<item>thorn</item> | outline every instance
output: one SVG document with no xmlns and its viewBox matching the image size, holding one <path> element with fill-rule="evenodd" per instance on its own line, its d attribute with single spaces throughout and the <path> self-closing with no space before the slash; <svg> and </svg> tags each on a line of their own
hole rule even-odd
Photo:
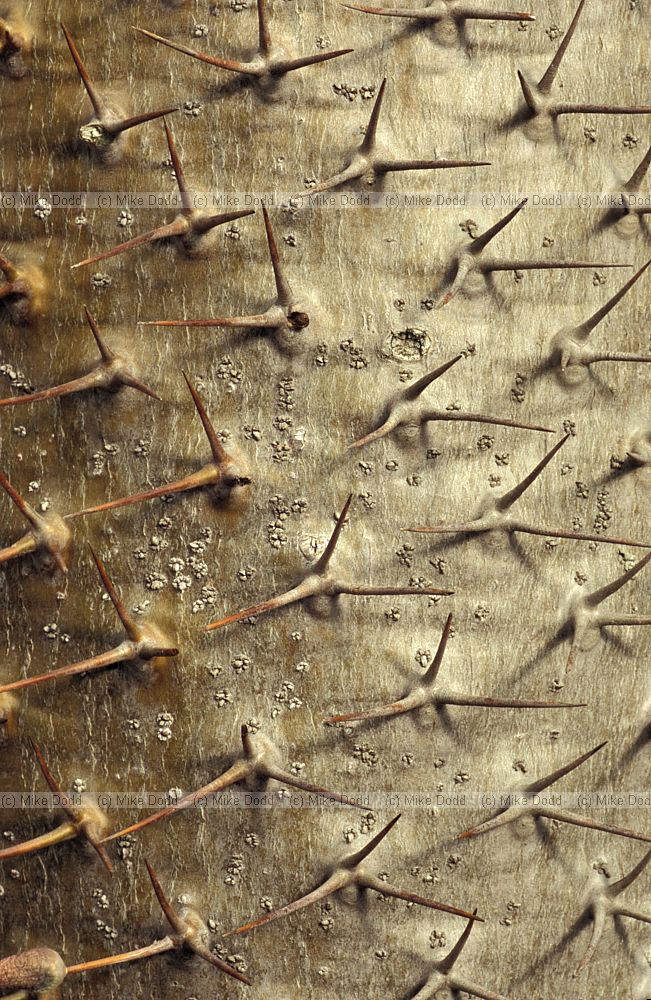
<svg viewBox="0 0 651 1000">
<path fill-rule="evenodd" d="M 268 211 L 264 204 L 262 209 L 268 246 L 274 274 L 278 303 L 283 306 L 288 307 L 291 303 L 293 296 L 290 286 L 284 275 L 277 246 L 273 232 Z M 260 4 L 264 0 L 258 0 Z"/>
<path fill-rule="evenodd" d="M 376 97 L 365 133 L 363 141 L 360 147 L 360 151 L 364 154 L 368 155 L 374 150 L 377 137 L 377 129 L 385 93 L 387 82 L 386 76 L 382 81 L 379 91 Z"/>
<path fill-rule="evenodd" d="M 646 264 L 642 266 L 630 280 L 603 306 L 598 310 L 586 321 L 576 328 L 576 333 L 580 336 L 582 340 L 586 340 L 590 334 L 627 294 L 630 290 L 644 274 L 651 264 L 651 259 Z"/>
<path fill-rule="evenodd" d="M 297 911 L 326 898 L 339 890 L 351 885 L 408 900 L 415 903 L 464 917 L 473 921 L 480 919 L 474 914 L 432 901 L 410 893 L 404 893 L 381 880 L 368 875 L 363 867 L 363 862 L 388 834 L 400 817 L 399 815 L 391 820 L 363 849 L 344 858 L 334 869 L 331 874 L 314 890 L 283 907 L 241 926 L 225 935 L 225 937 L 244 933 Z"/>
<path fill-rule="evenodd" d="M 31 506 L 18 492 L 12 485 L 5 475 L 0 470 L 0 484 L 20 512 L 33 528 L 39 529 L 41 527 L 42 519 Z"/>
<path fill-rule="evenodd" d="M 575 770 L 593 756 L 599 752 L 607 745 L 608 741 L 603 742 L 574 760 L 551 773 L 526 785 L 525 789 L 528 794 L 537 794 L 544 790 L 569 773 Z"/>
<path fill-rule="evenodd" d="M 453 616 L 451 612 L 446 620 L 442 635 L 435 654 L 421 682 L 428 685 L 434 685 L 437 680 L 452 630 L 453 620 Z"/>
<path fill-rule="evenodd" d="M 192 202 L 185 177 L 172 134 L 167 122 L 164 119 L 164 126 L 168 148 L 181 199 L 184 214 L 189 215 L 192 211 Z"/>
<path fill-rule="evenodd" d="M 557 51 L 548 68 L 538 84 L 539 91 L 544 94 L 548 94 L 552 87 L 565 54 L 575 32 L 585 4 L 585 0 L 581 0 L 568 30 L 564 36 Z"/>
<path fill-rule="evenodd" d="M 266 0 L 258 0 L 257 5 L 259 32 L 259 52 L 268 57 L 271 50 L 271 40 L 268 23 L 266 8 Z"/>
<path fill-rule="evenodd" d="M 103 116 L 104 107 L 90 78 L 73 39 L 64 23 L 60 22 L 61 27 L 77 70 L 92 105 L 95 114 L 99 120 Z"/>
<path fill-rule="evenodd" d="M 184 925 L 165 896 L 156 873 L 147 859 L 145 859 L 145 863 L 154 892 L 161 908 L 168 922 L 176 934 L 184 934 Z"/>
<path fill-rule="evenodd" d="M 139 635 L 139 631 L 117 591 L 107 572 L 103 562 L 96 553 L 93 548 L 89 546 L 92 557 L 98 571 L 104 587 L 114 607 L 127 634 L 132 640 L 137 641 Z"/>
<path fill-rule="evenodd" d="M 215 465 L 219 467 L 225 466 L 231 459 L 225 450 L 207 414 L 204 404 L 196 389 L 189 378 L 185 370 L 182 371 L 183 375 L 199 416 L 209 443 Z"/>
<path fill-rule="evenodd" d="M 469 920 L 466 926 L 454 945 L 445 957 L 438 965 L 438 971 L 444 974 L 451 972 L 463 951 L 472 931 L 474 924 L 474 920 Z M 477 909 L 473 912 L 476 916 Z"/>
<path fill-rule="evenodd" d="M 540 476 L 555 456 L 566 443 L 571 436 L 568 432 L 563 438 L 558 441 L 544 457 L 524 479 L 512 489 L 501 495 L 496 502 L 496 509 L 500 511 L 506 511 L 521 497 Z"/>
<path fill-rule="evenodd" d="M 261 76 L 262 72 L 256 72 L 253 64 L 218 58 L 173 42 L 163 37 L 132 25 L 134 30 L 149 39 L 210 65 L 233 72 L 246 75 Z"/>
<path fill-rule="evenodd" d="M 476 253 L 486 248 L 493 239 L 524 209 L 527 204 L 529 199 L 525 198 L 512 210 L 500 220 L 482 234 L 471 241 L 470 252 Z"/>
<path fill-rule="evenodd" d="M 651 145 L 645 156 L 628 181 L 624 186 L 624 191 L 631 193 L 635 193 L 639 191 L 651 165 Z"/>
<path fill-rule="evenodd" d="M 141 246 L 161 240 L 184 235 L 188 230 L 188 221 L 182 217 L 178 217 L 171 222 L 113 247 L 106 251 L 71 265 L 71 269 L 76 269 L 106 260 Z"/>
<path fill-rule="evenodd" d="M 107 130 L 112 134 L 118 135 L 133 128 L 176 112 L 181 109 L 177 106 L 145 113 L 126 118 L 114 125 L 106 126 Z"/>
<path fill-rule="evenodd" d="M 326 571 L 337 546 L 346 521 L 353 497 L 352 492 L 348 496 L 329 539 L 323 552 L 315 564 L 315 573 L 322 573 Z"/>
<path fill-rule="evenodd" d="M 595 608 L 608 598 L 616 593 L 626 584 L 640 573 L 651 560 L 651 551 L 631 568 L 624 573 L 614 581 L 602 587 L 587 595 L 584 599 L 584 603 L 591 608 Z"/>
</svg>

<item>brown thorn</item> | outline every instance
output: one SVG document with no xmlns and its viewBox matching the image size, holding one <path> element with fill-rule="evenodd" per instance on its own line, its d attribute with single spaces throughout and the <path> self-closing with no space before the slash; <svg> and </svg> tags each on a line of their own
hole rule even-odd
<svg viewBox="0 0 651 1000">
<path fill-rule="evenodd" d="M 182 235 L 187 232 L 188 225 L 187 220 L 180 218 L 155 229 L 142 234 L 97 255 L 90 257 L 71 265 L 71 269 L 76 269 L 106 260 L 135 248 L 164 239 Z"/>
<path fill-rule="evenodd" d="M 390 832 L 395 825 L 401 818 L 401 814 L 398 814 L 384 826 L 381 831 L 372 838 L 363 848 L 344 859 L 341 865 L 353 869 L 358 866 L 374 851 Z"/>
<path fill-rule="evenodd" d="M 221 468 L 229 461 L 229 457 L 222 444 L 209 418 L 202 400 L 184 369 L 182 373 L 193 400 L 196 409 L 209 442 L 214 461 L 217 466 Z"/>
<path fill-rule="evenodd" d="M 276 65 L 273 71 L 277 75 L 299 70 L 308 66 L 320 64 L 353 52 L 353 48 L 347 49 L 337 50 L 285 60 Z"/>
<path fill-rule="evenodd" d="M 249 64 L 238 61 L 218 58 L 173 42 L 147 30 L 132 26 L 133 29 L 148 38 L 191 57 L 213 66 L 233 72 L 245 75 L 261 76 L 263 72 L 252 68 Z"/>
<path fill-rule="evenodd" d="M 415 400 L 431 383 L 439 378 L 443 375 L 463 358 L 463 354 L 458 354 L 450 360 L 418 379 L 404 390 L 403 394 L 403 398 L 407 400 Z"/>
<path fill-rule="evenodd" d="M 469 921 L 457 941 L 448 953 L 438 965 L 438 969 L 442 974 L 446 975 L 451 972 L 466 945 L 473 928 L 474 920 Z M 472 916 L 476 916 L 477 910 L 475 910 Z"/>
<path fill-rule="evenodd" d="M 315 573 L 322 573 L 327 569 L 336 548 L 344 526 L 353 497 L 353 493 L 350 493 L 338 517 L 334 528 L 324 551 L 317 561 L 314 568 Z"/>
<path fill-rule="evenodd" d="M 434 684 L 439 673 L 443 660 L 451 633 L 453 621 L 453 616 L 451 612 L 446 620 L 442 635 L 437 648 L 436 652 L 432 661 L 423 677 L 422 682 L 429 685 Z"/>
<path fill-rule="evenodd" d="M 101 578 L 104 587 L 130 639 L 137 641 L 138 635 L 138 630 L 118 592 L 110 578 L 103 562 L 93 549 L 89 546 L 91 554 Z"/>
<path fill-rule="evenodd" d="M 592 607 L 596 607 L 609 597 L 613 595 L 642 571 L 651 560 L 651 551 L 637 563 L 614 581 L 595 591 L 587 595 L 584 600 L 587 606 Z"/>
<path fill-rule="evenodd" d="M 164 127 L 169 151 L 177 184 L 181 197 L 183 210 L 187 215 L 192 209 L 192 204 L 189 195 L 188 188 L 173 136 L 166 120 L 164 120 Z"/>
<path fill-rule="evenodd" d="M 534 468 L 530 473 L 513 488 L 498 498 L 496 502 L 496 509 L 500 511 L 506 511 L 524 494 L 542 473 L 558 452 L 566 443 L 571 436 L 568 432 L 564 437 L 557 442 L 553 447 Z"/>
<path fill-rule="evenodd" d="M 363 142 L 360 147 L 361 154 L 370 154 L 374 148 L 376 140 L 378 123 L 382 107 L 387 81 L 384 77 L 373 106 L 372 112 L 366 130 Z"/>
<path fill-rule="evenodd" d="M 12 485 L 5 475 L 0 470 L 0 485 L 10 497 L 18 509 L 33 527 L 37 528 L 40 524 L 40 518 L 31 506 L 17 491 Z"/>
<path fill-rule="evenodd" d="M 532 794 L 538 793 L 546 789 L 566 775 L 576 769 L 601 750 L 607 745 L 608 741 L 603 742 L 569 763 L 557 769 L 549 774 L 526 785 L 525 789 L 527 793 Z"/>
<path fill-rule="evenodd" d="M 104 126 L 110 134 L 120 134 L 133 128 L 176 112 L 181 109 L 178 107 L 170 107 L 163 109 L 144 113 L 127 118 L 112 126 Z"/>
<path fill-rule="evenodd" d="M 577 328 L 577 332 L 581 335 L 583 339 L 587 339 L 589 333 L 596 328 L 624 297 L 628 292 L 644 274 L 651 264 L 651 259 L 646 264 L 642 266 L 632 278 L 603 306 L 598 310 L 587 320 Z"/>
<path fill-rule="evenodd" d="M 624 186 L 624 191 L 631 193 L 638 192 L 651 164 L 651 145 L 645 156 L 630 178 Z"/>
<path fill-rule="evenodd" d="M 269 252 L 271 259 L 274 274 L 278 300 L 279 304 L 286 307 L 290 305 L 292 297 L 292 291 L 290 286 L 284 275 L 276 242 L 272 228 L 268 210 L 264 204 L 262 209 Z"/>
<path fill-rule="evenodd" d="M 97 117 L 101 117 L 103 110 L 103 105 L 89 76 L 73 39 L 64 23 L 59 22 L 78 72 Z"/>
<path fill-rule="evenodd" d="M 512 210 L 508 214 L 479 236 L 472 240 L 471 249 L 474 253 L 484 249 L 525 207 L 529 199 L 525 198 Z"/>
<path fill-rule="evenodd" d="M 548 94 L 555 80 L 562 61 L 575 32 L 585 4 L 585 0 L 581 0 L 570 26 L 564 36 L 557 51 L 552 60 L 548 68 L 538 84 L 539 91 L 543 94 Z"/>
<path fill-rule="evenodd" d="M 185 928 L 183 923 L 175 912 L 164 893 L 156 873 L 147 859 L 145 859 L 145 863 L 154 892 L 164 914 L 173 930 L 178 934 L 184 934 Z"/>
<path fill-rule="evenodd" d="M 115 356 L 113 352 L 108 348 L 104 341 L 94 318 L 86 306 L 84 308 L 87 321 L 103 360 L 108 363 L 114 360 Z"/>
</svg>

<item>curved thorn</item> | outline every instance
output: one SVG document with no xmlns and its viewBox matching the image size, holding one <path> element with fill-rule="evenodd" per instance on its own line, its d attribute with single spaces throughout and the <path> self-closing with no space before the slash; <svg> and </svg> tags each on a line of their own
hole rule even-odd
<svg viewBox="0 0 651 1000">
<path fill-rule="evenodd" d="M 245 75 L 262 76 L 262 70 L 243 62 L 215 57 L 171 41 L 147 30 L 132 26 L 135 31 L 150 39 L 198 60 L 221 69 Z"/>
<path fill-rule="evenodd" d="M 144 113 L 126 118 L 115 125 L 104 126 L 109 133 L 117 135 L 148 122 L 179 111 L 181 109 L 177 106 Z"/>
<path fill-rule="evenodd" d="M 145 863 L 154 892 L 164 914 L 173 930 L 178 934 L 184 934 L 185 930 L 185 926 L 176 913 L 167 899 L 161 886 L 155 871 L 147 859 L 145 859 Z"/>
</svg>

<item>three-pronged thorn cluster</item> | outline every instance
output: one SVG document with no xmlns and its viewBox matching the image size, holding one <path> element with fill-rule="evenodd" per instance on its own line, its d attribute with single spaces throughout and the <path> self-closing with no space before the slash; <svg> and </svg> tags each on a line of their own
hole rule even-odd
<svg viewBox="0 0 651 1000">
<path fill-rule="evenodd" d="M 283 764 L 283 755 L 270 740 L 241 727 L 242 750 L 227 769 L 200 788 L 172 800 L 169 805 L 112 833 L 108 816 L 93 803 L 62 792 L 36 742 L 30 745 L 63 820 L 52 830 L 0 850 L 0 860 L 10 860 L 73 840 L 90 845 L 109 872 L 113 869 L 106 845 L 188 809 L 203 806 L 230 786 L 241 782 L 295 787 L 326 802 L 361 808 L 355 798 L 307 781 Z M 253 481 L 244 459 L 226 450 L 191 379 L 182 372 L 210 446 L 211 460 L 181 479 L 61 516 L 52 510 L 35 511 L 1 471 L 0 484 L 30 526 L 26 534 L 0 551 L 0 563 L 37 552 L 50 567 L 67 573 L 72 551 L 71 520 L 176 493 L 205 488 L 220 502 L 240 496 Z M 171 951 L 198 956 L 216 969 L 247 985 L 248 978 L 210 950 L 208 926 L 189 904 L 179 913 L 172 907 L 151 864 L 145 862 L 153 889 L 170 929 L 167 934 L 135 950 L 67 966 L 57 952 L 38 947 L 0 960 L 0 993 L 24 1000 L 57 987 L 68 976 L 138 961 Z M 446 990 L 494 1000 L 506 999 L 466 979 L 455 969 L 479 915 L 396 887 L 370 870 L 367 862 L 401 817 L 396 816 L 362 848 L 335 863 L 317 886 L 291 902 L 237 927 L 231 934 L 243 934 L 353 887 L 466 919 L 468 923 L 449 952 L 435 963 L 415 998 L 429 999 Z M 103 586 L 124 628 L 127 638 L 88 659 L 0 684 L 0 729 L 13 728 L 20 707 L 14 691 L 95 673 L 123 663 L 153 671 L 178 654 L 175 643 L 154 621 L 137 622 L 118 593 L 100 557 L 91 552 Z M 322 553 L 290 589 L 203 626 L 206 633 L 298 603 L 331 606 L 343 596 L 451 597 L 452 589 L 355 583 L 331 568 L 352 505 L 349 495 Z M 584 703 L 494 697 L 440 685 L 439 676 L 452 631 L 451 613 L 431 664 L 394 702 L 331 716 L 323 721 L 330 725 L 372 722 L 429 709 L 442 713 L 451 706 L 491 709 L 581 709 Z M 254 213 L 249 210 L 210 214 L 188 186 L 170 127 L 164 120 L 165 138 L 179 193 L 180 213 L 159 227 L 72 265 L 74 269 L 98 263 L 142 246 L 171 240 L 190 257 L 203 256 L 214 246 L 217 227 Z M 483 501 L 470 521 L 405 529 L 426 534 L 519 534 L 651 549 L 649 541 L 543 527 L 512 515 L 511 510 L 570 438 L 560 438 L 518 484 Z M 297 295 L 286 273 L 266 206 L 261 209 L 277 294 L 265 311 L 239 316 L 144 321 L 140 326 L 266 329 L 293 347 L 312 320 L 315 289 Z M 537 424 L 455 409 L 430 409 L 420 397 L 463 358 L 459 353 L 390 398 L 374 429 L 348 446 L 362 448 L 397 430 L 418 430 L 428 423 L 451 421 L 501 426 L 550 434 L 554 430 Z M 139 35 L 199 61 L 273 89 L 288 73 L 347 55 L 349 48 L 303 56 L 288 53 L 272 40 L 265 0 L 257 0 L 258 50 L 249 60 L 217 57 L 137 27 Z M 438 304 L 443 307 L 461 291 L 488 284 L 499 271 L 614 268 L 630 266 L 609 261 L 502 259 L 488 253 L 490 243 L 526 206 L 526 198 L 482 234 L 468 239 L 451 262 L 450 281 Z M 541 801 L 540 794 L 603 749 L 603 743 L 543 778 L 525 783 L 494 816 L 460 834 L 462 841 L 510 824 L 545 819 L 651 844 L 651 834 L 602 823 Z M 295 196 L 298 200 L 358 181 L 382 179 L 387 173 L 491 166 L 488 160 L 400 158 L 383 153 L 377 134 L 388 81 L 381 81 L 362 141 L 340 171 Z M 68 49 L 92 107 L 92 116 L 79 128 L 78 137 L 104 164 L 113 165 L 125 154 L 127 136 L 135 127 L 178 111 L 176 106 L 131 115 L 97 91 L 69 29 L 61 25 Z M 651 357 L 640 353 L 614 353 L 589 347 L 589 336 L 647 271 L 649 261 L 589 319 L 554 336 L 547 365 L 569 386 L 589 377 L 591 365 L 601 362 L 648 363 Z M 651 626 L 651 615 L 603 613 L 601 604 L 636 577 L 651 560 L 651 552 L 615 580 L 590 593 L 578 592 L 567 601 L 558 638 L 571 637 L 568 671 L 581 651 L 591 647 L 605 626 Z M 20 406 L 97 389 L 115 393 L 126 387 L 160 399 L 140 378 L 130 357 L 111 351 L 90 312 L 84 312 L 101 357 L 87 373 L 45 389 L 0 400 L 0 408 Z M 546 73 L 535 86 L 519 71 L 528 117 L 545 126 L 568 114 L 651 114 L 651 107 L 555 102 L 551 91 L 586 2 L 582 1 Z M 466 21 L 532 21 L 532 13 L 499 10 L 464 0 L 436 0 L 418 9 L 343 4 L 345 8 L 380 17 L 404 19 L 419 26 L 447 25 L 462 33 Z M 18 264 L 0 253 L 0 301 L 13 323 L 32 323 L 45 313 L 48 284 L 39 266 L 29 262 Z M 592 959 L 609 918 L 623 917 L 651 924 L 651 914 L 621 905 L 618 897 L 642 874 L 651 859 L 650 850 L 628 874 L 611 885 L 599 875 L 588 892 L 584 915 L 593 921 L 592 938 L 577 973 Z M 25 73 L 33 39 L 24 25 L 0 19 L 0 70 L 16 78 Z M 621 190 L 616 216 L 638 224 L 649 211 L 648 200 L 637 198 L 651 163 L 651 148 Z M 629 453 L 634 460 L 644 451 L 642 443 Z"/>
</svg>

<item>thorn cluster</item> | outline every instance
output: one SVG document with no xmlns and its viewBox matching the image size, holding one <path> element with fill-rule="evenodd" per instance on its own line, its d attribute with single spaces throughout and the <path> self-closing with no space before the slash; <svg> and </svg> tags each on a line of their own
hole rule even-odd
<svg viewBox="0 0 651 1000">
<path fill-rule="evenodd" d="M 651 836 L 628 829 L 606 825 L 556 807 L 545 805 L 540 798 L 540 793 L 550 787 L 567 774 L 575 770 L 603 748 L 608 742 L 604 741 L 593 749 L 542 778 L 528 783 L 513 793 L 514 802 L 502 807 L 489 819 L 459 835 L 458 839 L 468 839 L 529 817 L 534 819 L 547 818 L 562 823 L 604 832 L 612 835 L 651 843 Z"/>
<path fill-rule="evenodd" d="M 565 434 L 524 479 L 509 491 L 495 496 L 491 493 L 483 503 L 477 516 L 470 521 L 449 525 L 407 528 L 408 532 L 432 534 L 479 534 L 495 532 L 503 532 L 509 535 L 521 533 L 544 537 L 584 541 L 642 548 L 651 548 L 651 542 L 645 543 L 632 540 L 628 538 L 615 538 L 600 534 L 569 531 L 533 526 L 514 517 L 509 513 L 511 508 L 522 495 L 529 489 L 568 440 L 571 434 Z"/>
<path fill-rule="evenodd" d="M 377 130 L 387 82 L 385 77 L 376 98 L 362 143 L 352 156 L 344 169 L 331 177 L 319 182 L 307 191 L 300 192 L 292 197 L 298 198 L 309 197 L 338 187 L 347 182 L 361 178 L 371 173 L 377 177 L 390 172 L 398 172 L 416 170 L 432 170 L 491 165 L 487 161 L 435 159 L 421 160 L 395 159 L 387 158 L 377 151 Z"/>
<path fill-rule="evenodd" d="M 585 322 L 575 327 L 567 327 L 558 332 L 553 339 L 551 361 L 565 383 L 572 385 L 582 382 L 589 376 L 589 369 L 592 364 L 603 362 L 650 363 L 651 355 L 599 351 L 589 346 L 589 337 L 594 330 L 626 295 L 647 270 L 651 264 L 651 259 L 603 306 Z"/>
<path fill-rule="evenodd" d="M 0 860 L 7 860 L 24 856 L 72 839 L 83 839 L 91 845 L 108 871 L 113 872 L 112 864 L 105 849 L 100 842 L 106 831 L 108 822 L 104 813 L 94 803 L 78 806 L 64 793 L 51 772 L 41 750 L 34 741 L 30 740 L 31 745 L 46 782 L 67 819 L 54 829 L 47 833 L 32 839 L 0 850 Z"/>
<path fill-rule="evenodd" d="M 170 156 L 180 195 L 181 211 L 172 221 L 146 233 L 142 234 L 99 254 L 70 266 L 74 269 L 97 263 L 144 245 L 164 240 L 173 239 L 191 257 L 195 258 L 205 256 L 213 245 L 216 238 L 215 228 L 232 221 L 254 214 L 254 210 L 241 210 L 227 213 L 211 214 L 194 206 L 193 192 L 188 188 L 171 131 L 165 121 L 165 132 Z"/>
<path fill-rule="evenodd" d="M 569 601 L 563 630 L 572 635 L 572 644 L 567 663 L 568 671 L 574 665 L 577 651 L 589 649 L 597 642 L 601 628 L 609 626 L 651 626 L 651 617 L 628 613 L 619 614 L 605 613 L 599 610 L 601 604 L 608 598 L 616 593 L 639 574 L 651 560 L 651 552 L 613 581 L 590 593 L 584 594 L 580 591 Z"/>
<path fill-rule="evenodd" d="M 250 979 L 216 956 L 209 947 L 210 934 L 204 920 L 192 906 L 186 905 L 178 912 L 172 907 L 163 890 L 157 875 L 150 863 L 146 861 L 146 866 L 156 897 L 171 928 L 171 933 L 147 946 L 117 955 L 109 956 L 68 967 L 66 971 L 68 975 L 76 974 L 145 959 L 167 952 L 174 951 L 196 955 L 216 969 L 246 985 L 251 985 Z"/>
<path fill-rule="evenodd" d="M 219 438 L 208 416 L 202 400 L 187 374 L 182 372 L 200 418 L 212 452 L 212 460 L 193 473 L 181 479 L 154 489 L 103 503 L 66 516 L 70 519 L 118 508 L 152 499 L 161 496 L 203 488 L 208 488 L 217 501 L 224 501 L 230 498 L 233 493 L 250 485 L 251 479 L 248 470 L 241 461 L 228 453 Z"/>
<path fill-rule="evenodd" d="M 150 663 L 153 669 L 157 669 L 159 660 L 178 655 L 178 649 L 172 647 L 157 626 L 151 623 L 138 623 L 132 618 L 112 582 L 101 559 L 90 549 L 106 592 L 118 615 L 128 637 L 125 641 L 103 653 L 98 654 L 88 659 L 35 676 L 27 677 L 0 686 L 0 695 L 7 692 L 97 671 L 119 663 Z"/>
<path fill-rule="evenodd" d="M 256 778 L 264 782 L 271 780 L 299 788 L 312 794 L 346 805 L 362 808 L 357 802 L 345 796 L 322 787 L 302 780 L 278 764 L 279 753 L 270 741 L 260 736 L 253 736 L 245 726 L 241 726 L 241 735 L 243 752 L 226 771 L 201 788 L 182 797 L 163 809 L 105 838 L 105 843 L 131 834 L 188 808 L 204 802 L 234 784 Z"/>
<path fill-rule="evenodd" d="M 343 577 L 337 576 L 330 571 L 329 566 L 345 523 L 352 498 L 350 494 L 336 523 L 335 527 L 324 551 L 304 577 L 288 591 L 258 604 L 227 616 L 204 627 L 203 631 L 207 632 L 219 629 L 229 624 L 262 614 L 306 600 L 311 600 L 320 596 L 335 599 L 341 595 L 362 596 L 404 595 L 415 596 L 451 596 L 454 591 L 431 588 L 399 587 L 381 587 L 351 584 Z"/>
<path fill-rule="evenodd" d="M 559 116 L 572 114 L 601 115 L 632 115 L 651 114 L 651 106 L 640 105 L 632 106 L 624 106 L 604 104 L 556 102 L 551 95 L 551 91 L 565 54 L 575 32 L 585 4 L 585 0 L 581 0 L 571 24 L 563 38 L 555 55 L 546 71 L 538 84 L 532 84 L 520 70 L 518 76 L 529 113 L 532 118 L 554 123 Z"/>
<path fill-rule="evenodd" d="M 84 306 L 86 318 L 100 353 L 100 359 L 89 372 L 82 376 L 57 386 L 23 395 L 0 399 L 0 407 L 12 407 L 69 395 L 81 392 L 98 389 L 110 392 L 117 392 L 123 387 L 131 387 L 155 399 L 161 398 L 131 371 L 129 358 L 115 354 L 107 345 L 101 335 L 95 320 L 88 309 Z"/>
<path fill-rule="evenodd" d="M 279 334 L 289 334 L 292 339 L 294 334 L 306 328 L 311 321 L 307 303 L 295 295 L 282 265 L 267 208 L 262 208 L 269 252 L 273 269 L 276 289 L 276 299 L 263 313 L 236 317 L 221 317 L 210 319 L 141 321 L 138 325 L 145 326 L 207 328 L 216 327 L 265 329 L 272 330 Z"/>
<path fill-rule="evenodd" d="M 632 870 L 618 881 L 608 884 L 602 875 L 597 874 L 595 883 L 589 891 L 587 904 L 584 913 L 592 918 L 593 928 L 590 943 L 575 973 L 575 977 L 588 965 L 594 955 L 605 929 L 607 918 L 625 917 L 647 924 L 651 924 L 651 915 L 622 905 L 618 901 L 619 896 L 642 874 L 651 860 L 651 849 Z"/>
<path fill-rule="evenodd" d="M 460 706 L 490 708 L 531 709 L 568 708 L 584 708 L 585 704 L 566 703 L 512 699 L 499 699 L 456 692 L 439 686 L 438 677 L 452 628 L 452 614 L 447 619 L 439 645 L 432 661 L 425 674 L 416 682 L 411 683 L 407 693 L 395 702 L 368 710 L 335 715 L 324 720 L 324 725 L 356 721 L 389 718 L 416 711 L 431 704 L 438 710 L 449 706 Z"/>
<path fill-rule="evenodd" d="M 29 531 L 14 543 L 0 550 L 0 564 L 31 553 L 42 553 L 50 565 L 59 569 L 65 574 L 68 570 L 68 566 L 72 545 L 72 534 L 64 519 L 54 512 L 38 513 L 17 491 L 2 472 L 0 472 L 0 484 L 30 525 Z"/>
<path fill-rule="evenodd" d="M 253 58 L 247 61 L 220 58 L 190 48 L 138 27 L 134 27 L 140 34 L 154 41 L 214 67 L 255 79 L 263 83 L 272 84 L 287 73 L 309 66 L 319 64 L 352 52 L 350 48 L 300 57 L 288 57 L 281 48 L 273 43 L 269 27 L 266 6 L 267 0 L 257 0 L 258 26 L 258 49 Z"/>
<path fill-rule="evenodd" d="M 364 848 L 343 858 L 334 868 L 329 876 L 315 889 L 287 905 L 239 927 L 225 936 L 244 933 L 288 915 L 313 904 L 325 900 L 331 895 L 349 886 L 356 886 L 360 889 L 371 890 L 386 896 L 402 899 L 414 904 L 464 917 L 472 922 L 483 919 L 472 913 L 395 888 L 389 883 L 369 873 L 364 864 L 369 855 L 377 848 L 400 818 L 400 814 L 391 820 Z"/>
<path fill-rule="evenodd" d="M 461 977 L 453 970 L 467 942 L 475 922 L 471 919 L 455 944 L 443 959 L 433 963 L 435 967 L 423 987 L 413 996 L 413 1000 L 432 1000 L 444 991 L 446 995 L 456 995 L 462 992 L 484 1000 L 508 1000 L 504 996 L 488 990 Z"/>
<path fill-rule="evenodd" d="M 456 256 L 455 263 L 455 275 L 449 288 L 437 303 L 437 308 L 441 308 L 450 302 L 464 286 L 471 276 L 476 275 L 485 280 L 495 272 L 538 270 L 562 270 L 627 267 L 630 265 L 616 264 L 608 262 L 570 261 L 551 260 L 547 261 L 537 261 L 514 259 L 503 260 L 485 255 L 485 250 L 491 242 L 526 206 L 529 199 L 525 199 L 482 235 L 470 239 Z"/>
<path fill-rule="evenodd" d="M 445 410 L 423 409 L 417 405 L 418 399 L 427 387 L 442 376 L 464 356 L 459 354 L 439 367 L 427 373 L 412 384 L 401 390 L 390 402 L 386 410 L 386 417 L 379 427 L 352 443 L 348 448 L 360 448 L 387 435 L 400 426 L 417 426 L 431 422 L 450 421 L 496 425 L 548 433 L 555 433 L 552 429 L 536 425 L 515 421 L 510 419 L 453 410 Z"/>
<path fill-rule="evenodd" d="M 123 109 L 100 97 L 96 88 L 89 75 L 74 41 L 66 26 L 61 21 L 61 27 L 74 62 L 93 109 L 93 117 L 79 128 L 79 136 L 82 142 L 96 152 L 105 163 L 113 165 L 121 160 L 125 150 L 127 132 L 133 128 L 177 111 L 179 107 L 171 107 L 151 112 L 142 113 L 134 116 L 126 116 Z"/>
</svg>

